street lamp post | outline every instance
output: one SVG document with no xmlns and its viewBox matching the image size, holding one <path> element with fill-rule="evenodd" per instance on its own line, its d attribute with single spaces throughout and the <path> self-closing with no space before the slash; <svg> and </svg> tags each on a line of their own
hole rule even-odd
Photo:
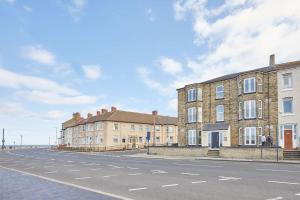
<svg viewBox="0 0 300 200">
<path fill-rule="evenodd" d="M 20 142 L 21 145 L 20 145 L 22 149 L 22 142 L 23 135 L 20 135 L 21 139 L 21 144 Z"/>
</svg>

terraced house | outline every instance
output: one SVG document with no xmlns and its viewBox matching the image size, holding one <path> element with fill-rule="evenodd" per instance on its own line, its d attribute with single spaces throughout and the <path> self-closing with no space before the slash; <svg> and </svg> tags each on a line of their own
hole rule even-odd
<svg viewBox="0 0 300 200">
<path fill-rule="evenodd" d="M 276 144 L 277 135 L 279 135 L 279 145 L 286 148 L 295 148 L 299 147 L 299 135 L 296 128 L 300 121 L 297 113 L 299 106 L 294 105 L 299 97 L 299 88 L 297 93 L 296 88 L 292 87 L 292 83 L 300 85 L 299 68 L 300 61 L 280 64 L 275 64 L 275 57 L 271 54 L 269 66 L 263 68 L 231 74 L 220 77 L 199 83 L 193 83 L 177 90 L 178 94 L 178 113 L 179 121 L 178 126 L 179 130 L 178 141 L 180 146 L 195 145 L 213 148 L 236 146 L 257 146 L 261 145 L 261 135 L 270 136 L 273 145 Z M 290 80 L 292 75 L 298 82 Z"/>
<path fill-rule="evenodd" d="M 101 151 L 104 150 L 127 149 L 138 148 L 144 148 L 146 144 L 146 133 L 150 131 L 150 145 L 172 145 L 173 143 L 177 143 L 177 125 L 178 119 L 174 117 L 164 116 L 157 115 L 157 111 L 154 111 L 150 114 L 131 112 L 118 110 L 113 106 L 109 112 L 107 109 L 102 109 L 94 116 L 89 113 L 85 119 L 81 117 L 80 113 L 74 113 L 72 118 L 62 124 L 62 144 L 68 147 L 81 148 L 90 148 Z"/>
</svg>

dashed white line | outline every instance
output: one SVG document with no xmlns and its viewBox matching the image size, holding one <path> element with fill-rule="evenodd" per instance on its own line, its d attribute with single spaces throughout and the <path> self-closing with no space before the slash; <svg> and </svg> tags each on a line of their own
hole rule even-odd
<svg viewBox="0 0 300 200">
<path fill-rule="evenodd" d="M 80 180 L 90 179 L 92 177 L 77 177 L 79 178 L 75 178 L 73 179 Z"/>
<path fill-rule="evenodd" d="M 66 164 L 62 166 L 68 167 L 73 166 L 75 165 L 70 164 Z"/>
<path fill-rule="evenodd" d="M 105 175 L 107 176 L 103 176 L 103 178 L 108 178 L 113 177 L 118 175 Z"/>
<path fill-rule="evenodd" d="M 219 179 L 217 180 L 221 181 L 234 180 L 239 180 L 242 178 L 231 177 L 219 176 Z"/>
<path fill-rule="evenodd" d="M 300 171 L 288 170 L 281 170 L 277 169 L 279 170 L 273 169 L 255 169 L 258 171 L 266 171 L 279 172 L 292 172 L 299 173 Z"/>
<path fill-rule="evenodd" d="M 299 196 L 300 196 L 300 193 L 294 195 Z"/>
<path fill-rule="evenodd" d="M 134 191 L 143 190 L 147 189 L 147 187 L 143 187 L 139 188 L 135 188 L 129 189 L 130 192 Z"/>
<path fill-rule="evenodd" d="M 68 160 L 70 161 L 66 161 L 69 163 L 73 163 L 75 161 Z"/>
<path fill-rule="evenodd" d="M 168 172 L 161 170 L 152 170 L 150 171 L 154 174 L 163 174 L 168 173 Z"/>
<path fill-rule="evenodd" d="M 192 182 L 192 184 L 194 184 L 205 183 L 207 181 L 196 181 Z"/>
<path fill-rule="evenodd" d="M 77 172 L 81 170 L 75 169 L 70 169 L 72 170 L 67 170 L 71 172 Z"/>
<path fill-rule="evenodd" d="M 284 198 L 282 197 L 274 197 L 276 198 L 266 199 L 267 200 L 279 200 Z"/>
<path fill-rule="evenodd" d="M 161 187 L 163 188 L 168 187 L 174 187 L 179 185 L 177 184 L 170 184 L 166 185 L 162 185 Z"/>
<path fill-rule="evenodd" d="M 269 183 L 273 183 L 284 184 L 297 185 L 299 185 L 299 183 L 292 182 L 288 182 L 276 181 L 268 181 Z"/>
<path fill-rule="evenodd" d="M 197 176 L 201 175 L 200 174 L 192 173 L 183 172 L 180 174 L 184 175 Z"/>
<path fill-rule="evenodd" d="M 136 170 L 140 168 L 138 168 L 132 167 L 128 167 L 126 168 Z"/>
<path fill-rule="evenodd" d="M 44 166 L 44 168 L 51 168 L 55 166 L 53 166 Z"/>
<path fill-rule="evenodd" d="M 142 175 L 142 173 L 135 173 L 131 174 L 127 174 L 130 176 L 133 176 Z"/>
<path fill-rule="evenodd" d="M 224 166 L 212 165 L 203 165 L 195 164 L 181 163 L 172 163 L 175 165 L 182 166 L 186 166 L 201 167 L 206 167 L 217 168 L 221 168 Z"/>
<path fill-rule="evenodd" d="M 101 170 L 103 168 L 92 168 L 94 169 L 90 169 L 88 170 L 94 171 Z"/>
<path fill-rule="evenodd" d="M 118 168 L 119 169 L 124 168 L 124 167 L 113 165 L 107 165 L 114 168 Z"/>
<path fill-rule="evenodd" d="M 57 173 L 57 171 L 49 171 L 47 172 L 44 173 L 47 174 Z"/>
</svg>

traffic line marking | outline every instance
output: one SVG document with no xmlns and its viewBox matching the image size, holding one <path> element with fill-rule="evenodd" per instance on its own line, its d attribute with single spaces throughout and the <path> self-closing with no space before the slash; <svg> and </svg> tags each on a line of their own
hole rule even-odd
<svg viewBox="0 0 300 200">
<path fill-rule="evenodd" d="M 70 169 L 72 170 L 67 170 L 71 172 L 77 172 L 81 170 L 75 169 Z"/>
<path fill-rule="evenodd" d="M 49 171 L 47 172 L 44 173 L 47 174 L 57 173 L 57 171 Z"/>
<path fill-rule="evenodd" d="M 172 163 L 175 165 L 182 166 L 186 166 L 201 167 L 206 167 L 217 168 L 221 168 L 225 166 L 211 165 L 205 165 L 195 164 L 181 163 Z"/>
<path fill-rule="evenodd" d="M 105 175 L 107 176 L 103 176 L 103 178 L 108 178 L 113 177 L 118 175 Z"/>
<path fill-rule="evenodd" d="M 195 181 L 193 182 L 191 183 L 193 184 L 204 183 L 208 181 Z"/>
<path fill-rule="evenodd" d="M 292 172 L 299 173 L 300 171 L 290 170 L 283 170 L 269 169 L 255 169 L 258 171 L 266 171 L 279 172 Z"/>
<path fill-rule="evenodd" d="M 118 168 L 119 169 L 124 168 L 124 167 L 113 165 L 107 165 L 114 168 Z"/>
<path fill-rule="evenodd" d="M 135 173 L 133 174 L 127 174 L 130 176 L 142 175 L 142 173 Z"/>
<path fill-rule="evenodd" d="M 90 179 L 92 177 L 77 177 L 79 178 L 75 178 L 73 179 L 80 180 Z"/>
<path fill-rule="evenodd" d="M 128 167 L 126 168 L 136 170 L 140 168 L 138 168 L 132 167 Z"/>
<path fill-rule="evenodd" d="M 94 171 L 101 170 L 103 168 L 92 168 L 94 169 L 90 169 L 88 170 Z"/>
<path fill-rule="evenodd" d="M 139 188 L 135 188 L 129 189 L 130 192 L 134 191 L 143 190 L 147 189 L 147 187 L 143 187 Z"/>
<path fill-rule="evenodd" d="M 53 166 L 44 166 L 44 168 L 51 168 L 55 166 Z"/>
<path fill-rule="evenodd" d="M 288 182 L 276 181 L 268 181 L 269 183 L 273 183 L 284 184 L 297 185 L 299 185 L 299 183 L 292 182 Z"/>
<path fill-rule="evenodd" d="M 189 173 L 183 172 L 180 174 L 185 175 L 198 176 L 201 174 L 192 173 Z"/>
<path fill-rule="evenodd" d="M 73 166 L 75 165 L 70 164 L 66 164 L 62 166 L 68 167 Z"/>
<path fill-rule="evenodd" d="M 219 179 L 217 180 L 221 181 L 234 180 L 239 180 L 242 178 L 231 177 L 219 176 Z"/>
<path fill-rule="evenodd" d="M 168 172 L 161 170 L 152 170 L 150 171 L 154 174 L 161 174 L 168 173 Z"/>
<path fill-rule="evenodd" d="M 279 200 L 284 198 L 282 197 L 274 197 L 276 198 L 266 199 L 267 200 Z"/>
<path fill-rule="evenodd" d="M 163 188 L 168 187 L 174 187 L 179 185 L 177 184 L 170 184 L 166 185 L 162 185 L 161 187 Z"/>
<path fill-rule="evenodd" d="M 73 163 L 75 161 L 69 161 L 71 160 L 67 161 L 69 163 Z"/>
<path fill-rule="evenodd" d="M 294 195 L 299 196 L 300 196 L 300 193 Z"/>
</svg>

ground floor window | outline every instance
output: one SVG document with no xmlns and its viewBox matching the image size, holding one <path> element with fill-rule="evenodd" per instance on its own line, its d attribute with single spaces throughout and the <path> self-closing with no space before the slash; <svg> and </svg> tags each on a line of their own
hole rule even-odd
<svg viewBox="0 0 300 200">
<path fill-rule="evenodd" d="M 143 137 L 139 137 L 139 143 L 143 143 Z"/>
<path fill-rule="evenodd" d="M 188 130 L 188 145 L 196 145 L 196 130 Z"/>
<path fill-rule="evenodd" d="M 118 137 L 113 137 L 113 143 L 118 143 L 119 141 Z"/>
<path fill-rule="evenodd" d="M 245 130 L 245 145 L 255 145 L 256 143 L 256 127 L 246 127 Z"/>
<path fill-rule="evenodd" d="M 202 139 L 201 135 L 201 131 L 199 131 L 198 134 L 198 144 L 202 144 L 201 138 Z"/>
<path fill-rule="evenodd" d="M 156 137 L 156 143 L 160 143 L 160 137 Z"/>
<path fill-rule="evenodd" d="M 169 138 L 169 142 L 172 143 L 173 143 L 174 139 L 173 141 L 173 136 L 170 136 Z"/>
</svg>

